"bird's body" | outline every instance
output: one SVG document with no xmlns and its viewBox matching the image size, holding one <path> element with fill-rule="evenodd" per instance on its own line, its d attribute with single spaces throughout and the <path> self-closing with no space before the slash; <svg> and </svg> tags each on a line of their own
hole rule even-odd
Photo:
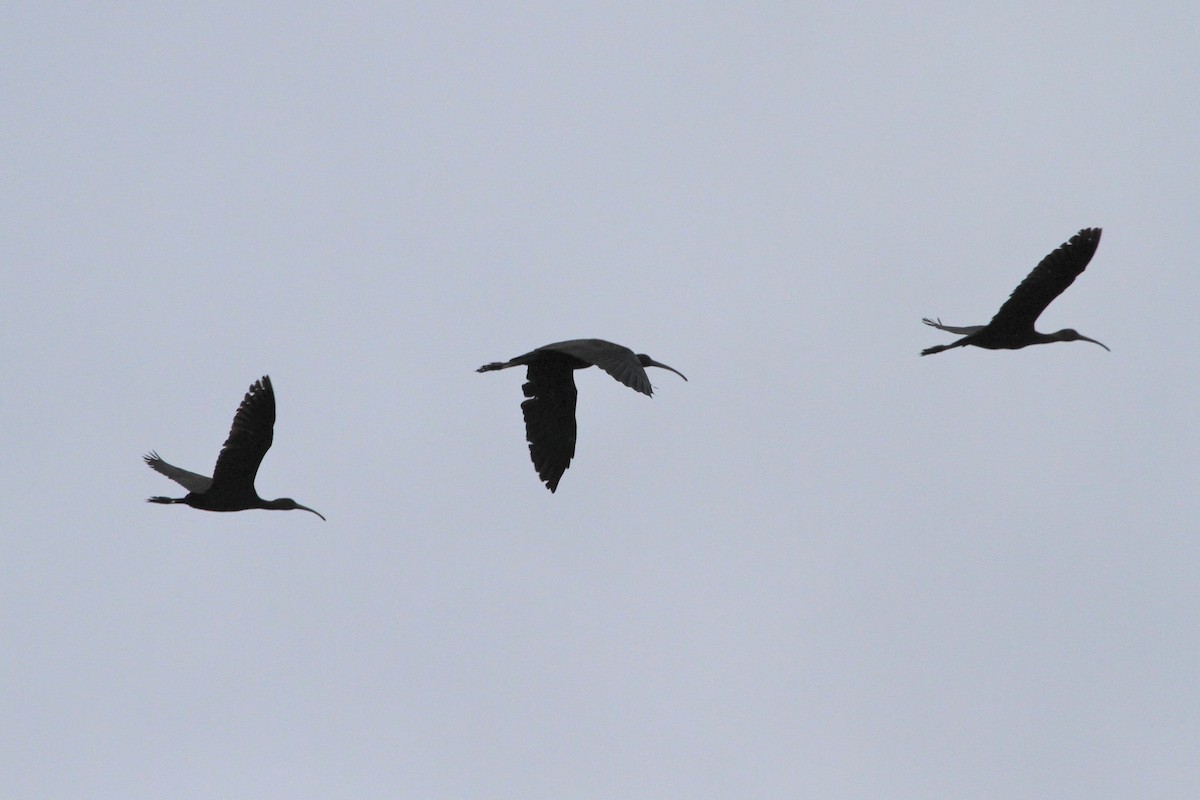
<svg viewBox="0 0 1200 800">
<path fill-rule="evenodd" d="M 927 355 L 962 346 L 971 345 L 987 349 L 1018 349 L 1031 345 L 1062 341 L 1088 341 L 1109 349 L 1105 345 L 1070 328 L 1053 333 L 1040 333 L 1033 328 L 1036 320 L 1049 304 L 1068 287 L 1084 271 L 1097 249 L 1101 234 L 1101 228 L 1086 228 L 1044 258 L 1014 291 L 987 325 L 973 326 L 951 326 L 942 324 L 940 320 L 922 319 L 925 324 L 964 337 L 950 344 L 931 347 L 922 351 L 921 355 Z"/>
<path fill-rule="evenodd" d="M 573 374 L 574 370 L 597 366 L 628 387 L 649 396 L 653 393 L 644 367 L 653 366 L 674 372 L 686 380 L 682 373 L 643 354 L 636 354 L 628 348 L 601 339 L 580 339 L 546 345 L 505 362 L 495 362 L 479 367 L 478 373 L 523 365 L 527 367 L 527 381 L 522 388 L 527 399 L 522 404 L 531 457 L 538 475 L 553 493 L 574 455 L 576 438 L 575 412 L 577 395 Z"/>
<path fill-rule="evenodd" d="M 254 486 L 255 478 L 262 460 L 272 443 L 275 418 L 275 398 L 269 376 L 252 384 L 235 414 L 230 433 L 219 455 L 212 478 L 178 468 L 164 461 L 154 451 L 143 457 L 148 466 L 189 490 L 184 498 L 150 497 L 147 502 L 167 504 L 185 504 L 198 509 L 213 511 L 237 511 L 253 509 L 309 511 L 325 519 L 320 513 L 289 498 L 266 500 L 259 497 Z"/>
</svg>

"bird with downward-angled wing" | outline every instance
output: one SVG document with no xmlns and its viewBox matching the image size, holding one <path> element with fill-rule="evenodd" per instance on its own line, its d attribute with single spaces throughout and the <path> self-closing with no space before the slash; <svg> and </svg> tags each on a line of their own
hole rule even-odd
<svg viewBox="0 0 1200 800">
<path fill-rule="evenodd" d="M 648 396 L 652 395 L 652 388 L 644 368 L 656 367 L 668 370 L 687 380 L 680 372 L 643 354 L 635 354 L 629 348 L 599 339 L 579 339 L 550 344 L 505 362 L 495 362 L 479 367 L 478 373 L 523 365 L 527 367 L 527 381 L 522 388 L 527 399 L 522 404 L 531 458 L 539 477 L 553 493 L 574 455 L 577 431 L 575 415 L 577 392 L 573 376 L 575 370 L 597 366 L 625 385 Z"/>
</svg>

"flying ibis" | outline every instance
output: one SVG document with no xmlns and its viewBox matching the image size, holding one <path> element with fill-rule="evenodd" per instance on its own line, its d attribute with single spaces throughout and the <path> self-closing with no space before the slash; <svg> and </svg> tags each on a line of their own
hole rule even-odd
<svg viewBox="0 0 1200 800">
<path fill-rule="evenodd" d="M 1096 251 L 1101 235 L 1101 228 L 1085 228 L 1043 259 L 1018 286 L 987 325 L 971 326 L 952 326 L 942 324 L 940 320 L 922 319 L 925 324 L 964 337 L 949 344 L 930 347 L 922 351 L 922 356 L 941 352 L 952 348 L 971 345 L 987 349 L 1019 349 L 1030 345 L 1064 341 L 1085 341 L 1095 343 L 1108 350 L 1108 346 L 1068 328 L 1052 333 L 1041 333 L 1035 330 L 1034 323 L 1051 302 L 1070 286 L 1085 269 Z"/>
<path fill-rule="evenodd" d="M 320 513 L 289 498 L 265 500 L 258 496 L 254 484 L 258 469 L 273 440 L 273 428 L 276 416 L 275 397 L 269 376 L 265 376 L 251 385 L 235 414 L 230 433 L 219 455 L 211 478 L 176 467 L 164 461 L 154 451 L 143 457 L 146 464 L 156 471 L 175 481 L 189 491 L 184 498 L 150 497 L 147 502 L 166 504 L 184 504 L 198 509 L 221 512 L 254 509 L 283 510 L 305 510 L 325 519 Z"/>
<path fill-rule="evenodd" d="M 575 415 L 577 392 L 573 376 L 575 370 L 597 366 L 621 383 L 650 397 L 653 390 L 644 368 L 656 367 L 668 370 L 687 380 L 680 372 L 643 354 L 635 354 L 629 348 L 600 339 L 580 339 L 546 345 L 505 362 L 495 362 L 479 367 L 479 373 L 523 365 L 527 367 L 527 380 L 522 389 L 527 399 L 522 404 L 531 458 L 539 477 L 553 494 L 575 453 L 576 435 Z"/>
</svg>

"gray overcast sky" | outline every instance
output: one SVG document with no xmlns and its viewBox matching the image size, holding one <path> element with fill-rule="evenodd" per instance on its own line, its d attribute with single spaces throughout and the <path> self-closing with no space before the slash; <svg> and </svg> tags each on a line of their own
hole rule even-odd
<svg viewBox="0 0 1200 800">
<path fill-rule="evenodd" d="M 1095 798 L 1200 796 L 1200 499 L 1197 494 L 1196 226 L 1200 218 L 1200 9 L 1183 3 L 355 4 L 237 3 L 169 4 L 8 3 L 0 12 L 0 250 L 5 419 L 0 582 L 0 794 L 14 798 Z M 675 366 L 692 380 L 654 371 L 652 401 L 593 369 L 579 374 L 579 451 L 554 496 L 537 481 L 523 439 L 520 371 L 475 374 L 476 366 L 576 336 L 609 338 Z M 278 434 L 257 481 L 264 497 L 290 496 L 323 512 L 214 514 L 142 502 L 180 489 L 142 465 L 144 451 L 207 474 L 246 387 L 267 372 L 277 387 Z M 983 324 L 1040 258 L 1086 225 L 1105 228 L 1093 265 L 1040 320 L 1044 331 L 1073 326 L 1113 348 L 1074 342 L 1000 353 L 968 348 L 920 359 L 920 348 L 952 340 L 919 320 Z"/>
</svg>

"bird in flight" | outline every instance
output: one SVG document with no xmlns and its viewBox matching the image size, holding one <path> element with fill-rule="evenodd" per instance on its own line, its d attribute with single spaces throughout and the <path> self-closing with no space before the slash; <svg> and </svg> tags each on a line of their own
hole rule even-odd
<svg viewBox="0 0 1200 800">
<path fill-rule="evenodd" d="M 1064 341 L 1088 341 L 1109 349 L 1106 345 L 1068 328 L 1052 333 L 1040 333 L 1034 329 L 1035 321 L 1053 300 L 1066 290 L 1085 269 L 1096 251 L 1101 237 L 1101 228 L 1085 228 L 1044 258 L 1019 285 L 987 325 L 967 326 L 943 325 L 940 320 L 922 319 L 925 324 L 964 337 L 947 345 L 933 346 L 922 351 L 921 356 L 938 353 L 952 348 L 971 345 L 987 349 L 1019 349 L 1030 345 Z"/>
<path fill-rule="evenodd" d="M 289 498 L 266 500 L 259 497 L 254 486 L 257 471 L 273 440 L 273 428 L 276 416 L 275 397 L 269 375 L 251 385 L 235 414 L 230 433 L 219 455 L 211 478 L 176 467 L 164 461 L 154 451 L 144 456 L 145 463 L 156 471 L 175 481 L 189 491 L 184 498 L 150 497 L 146 502 L 166 504 L 183 504 L 199 509 L 213 511 L 238 511 L 252 509 L 291 510 L 305 510 L 325 519 L 320 513 Z"/>
<path fill-rule="evenodd" d="M 480 373 L 523 365 L 527 367 L 527 380 L 522 389 L 527 399 L 522 404 L 531 459 L 539 476 L 552 494 L 574 456 L 577 430 L 575 415 L 577 392 L 573 377 L 573 371 L 596 365 L 622 384 L 648 396 L 652 395 L 652 388 L 644 368 L 656 367 L 668 370 L 687 380 L 680 372 L 643 354 L 635 354 L 629 348 L 600 339 L 579 339 L 550 344 L 505 362 L 495 362 L 479 367 Z"/>
</svg>

